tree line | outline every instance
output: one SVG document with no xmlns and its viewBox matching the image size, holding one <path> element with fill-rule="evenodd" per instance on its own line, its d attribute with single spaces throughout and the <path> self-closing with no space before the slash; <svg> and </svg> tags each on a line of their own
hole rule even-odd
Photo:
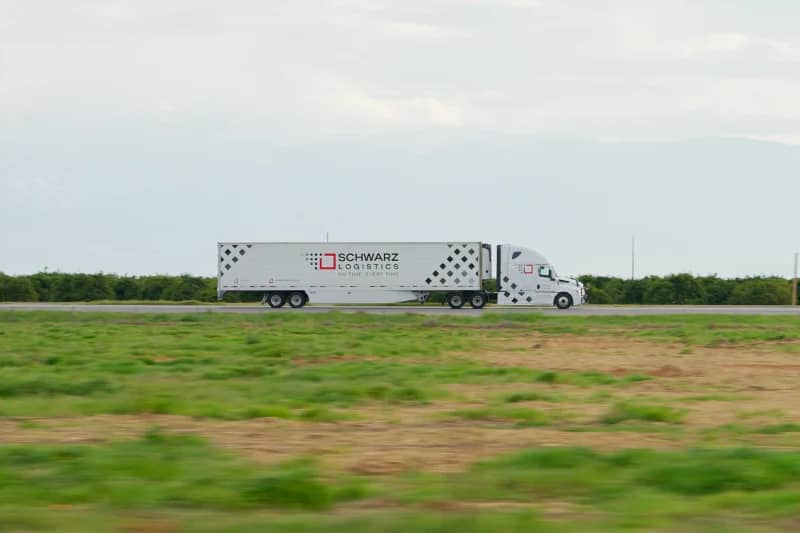
<svg viewBox="0 0 800 533">
<path fill-rule="evenodd" d="M 90 274 L 51 272 L 42 272 L 30 275 L 11 276 L 0 273 L 0 301 L 31 301 L 54 302 L 91 301 L 191 301 L 210 302 L 216 300 L 216 278 L 186 275 L 172 276 L 165 275 L 129 276 L 100 273 Z M 653 276 L 633 280 L 611 277 L 586 275 L 579 278 L 588 288 L 590 303 L 603 304 L 639 304 L 774 305 L 789 304 L 791 297 L 791 281 L 780 277 L 755 277 L 726 279 L 713 276 L 695 276 L 688 274 L 676 274 L 661 277 Z M 259 301 L 262 293 L 232 292 L 226 294 L 225 301 Z M 488 290 L 494 289 L 492 283 L 487 285 Z"/>
<path fill-rule="evenodd" d="M 579 278 L 588 288 L 590 302 L 600 304 L 667 304 L 706 305 L 785 305 L 791 303 L 792 280 L 778 277 L 753 277 L 726 279 L 715 276 L 694 276 L 690 274 L 674 274 L 661 277 L 653 276 L 633 280 L 611 277 L 584 275 Z"/>
<path fill-rule="evenodd" d="M 41 272 L 31 275 L 10 276 L 0 273 L 0 301 L 31 301 L 54 302 L 93 301 L 196 301 L 207 302 L 216 301 L 217 278 L 186 275 L 172 276 L 167 275 L 129 276 L 101 273 L 90 274 L 51 272 Z M 225 301 L 259 301 L 262 295 L 255 293 L 237 293 L 226 294 Z"/>
</svg>

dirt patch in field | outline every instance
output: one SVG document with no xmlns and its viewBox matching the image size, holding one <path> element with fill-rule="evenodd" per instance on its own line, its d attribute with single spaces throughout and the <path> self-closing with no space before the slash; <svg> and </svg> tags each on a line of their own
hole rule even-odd
<svg viewBox="0 0 800 533">
<path fill-rule="evenodd" d="M 696 347 L 687 352 L 682 344 L 658 343 L 621 337 L 595 336 L 561 337 L 557 340 L 544 341 L 542 334 L 533 333 L 522 336 L 485 340 L 491 348 L 479 353 L 465 353 L 462 357 L 491 365 L 523 367 L 545 370 L 570 372 L 597 371 L 615 375 L 638 374 L 662 378 L 686 378 L 688 382 L 717 389 L 750 390 L 755 386 L 766 390 L 793 389 L 800 372 L 800 365 L 796 361 L 797 356 L 776 350 L 768 343 L 754 346 Z"/>
<path fill-rule="evenodd" d="M 688 374 L 679 368 L 673 365 L 668 364 L 664 365 L 657 369 L 649 371 L 648 375 L 652 376 L 661 377 L 679 377 L 684 376 Z"/>
<path fill-rule="evenodd" d="M 599 371 L 618 377 L 636 374 L 653 378 L 623 386 L 593 386 L 583 388 L 565 385 L 549 386 L 534 384 L 537 391 L 564 393 L 572 409 L 591 416 L 602 403 L 606 408 L 616 401 L 642 401 L 689 409 L 683 426 L 690 431 L 730 424 L 771 424 L 800 421 L 800 390 L 797 386 L 800 370 L 796 355 L 776 350 L 774 345 L 767 343 L 746 346 L 696 347 L 688 351 L 680 344 L 657 343 L 621 337 L 568 337 L 548 342 L 545 348 L 538 347 L 540 335 L 534 334 L 521 338 L 506 338 L 491 345 L 502 349 L 462 356 L 491 365 L 527 367 L 545 371 L 566 372 Z M 459 386 L 458 391 L 464 398 L 475 399 L 478 395 L 467 386 Z M 601 402 L 591 397 L 600 388 L 612 397 Z M 748 416 L 748 412 L 766 412 L 762 417 Z"/>
<path fill-rule="evenodd" d="M 800 370 L 800 364 L 775 364 L 753 363 L 748 364 L 741 364 L 729 365 L 733 367 L 748 368 L 762 368 L 782 370 Z"/>
</svg>

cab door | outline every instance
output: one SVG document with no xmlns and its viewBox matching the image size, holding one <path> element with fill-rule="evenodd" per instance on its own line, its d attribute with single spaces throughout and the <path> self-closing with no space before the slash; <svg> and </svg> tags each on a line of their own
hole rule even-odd
<svg viewBox="0 0 800 533">
<path fill-rule="evenodd" d="M 555 296 L 558 290 L 558 286 L 555 272 L 551 265 L 545 264 L 540 265 L 535 265 L 535 293 L 534 300 L 537 305 L 553 305 Z"/>
</svg>

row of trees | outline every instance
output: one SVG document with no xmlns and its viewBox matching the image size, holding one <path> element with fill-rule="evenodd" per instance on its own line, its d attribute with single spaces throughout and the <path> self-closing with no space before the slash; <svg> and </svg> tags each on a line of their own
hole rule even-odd
<svg viewBox="0 0 800 533">
<path fill-rule="evenodd" d="M 216 301 L 216 278 L 185 275 L 177 276 L 156 275 L 152 276 L 122 276 L 111 274 L 72 274 L 56 272 L 42 272 L 26 276 L 10 276 L 0 273 L 0 301 L 31 301 L 58 302 L 112 300 L 183 301 Z M 714 276 L 693 276 L 689 274 L 676 274 L 662 277 L 652 276 L 635 280 L 587 275 L 580 278 L 588 287 L 591 303 L 604 304 L 702 304 L 713 305 L 726 304 L 777 305 L 791 303 L 791 281 L 775 277 L 759 277 L 724 279 Z M 227 293 L 225 301 L 258 301 L 261 297 L 260 293 Z"/>
<path fill-rule="evenodd" d="M 725 279 L 714 276 L 695 276 L 688 274 L 675 274 L 662 277 L 651 276 L 635 280 L 587 275 L 579 277 L 589 289 L 590 302 L 600 304 L 680 304 L 729 305 L 783 305 L 791 303 L 791 281 L 783 278 L 775 277 L 756 277 Z"/>
<path fill-rule="evenodd" d="M 0 301 L 32 301 L 55 302 L 119 300 L 123 301 L 140 300 L 153 301 L 216 301 L 216 278 L 185 275 L 175 276 L 160 275 L 146 276 L 123 276 L 102 273 L 90 274 L 74 274 L 55 272 L 42 272 L 25 276 L 10 276 L 0 273 Z M 261 298 L 261 294 L 239 293 L 226 294 L 226 301 L 256 301 Z"/>
</svg>

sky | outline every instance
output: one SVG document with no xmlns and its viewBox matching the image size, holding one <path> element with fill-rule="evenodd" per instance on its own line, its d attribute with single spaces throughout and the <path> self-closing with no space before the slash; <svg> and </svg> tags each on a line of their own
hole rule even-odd
<svg viewBox="0 0 800 533">
<path fill-rule="evenodd" d="M 355 241 L 478 240 L 535 247 L 551 259 L 560 273 L 630 275 L 630 238 L 636 237 L 636 276 L 682 272 L 731 276 L 791 274 L 792 255 L 800 246 L 800 4 L 793 0 L 430 0 L 230 1 L 0 0 L 0 271 L 17 274 L 48 270 L 142 274 L 215 273 L 217 240 L 286 241 Z"/>
</svg>

